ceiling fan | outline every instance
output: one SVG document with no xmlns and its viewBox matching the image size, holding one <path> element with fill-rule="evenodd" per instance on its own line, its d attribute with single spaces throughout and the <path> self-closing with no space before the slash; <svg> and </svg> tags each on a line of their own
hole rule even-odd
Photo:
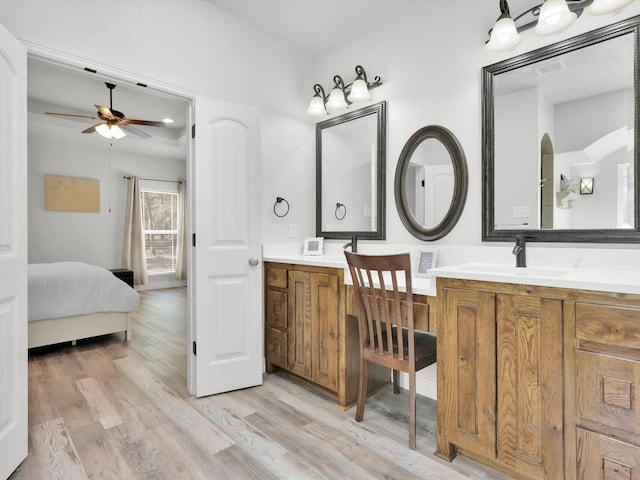
<svg viewBox="0 0 640 480">
<path fill-rule="evenodd" d="M 105 82 L 110 94 L 110 104 L 109 108 L 99 105 L 94 105 L 98 109 L 97 116 L 90 116 L 74 114 L 47 112 L 44 114 L 98 120 L 102 121 L 82 131 L 82 133 L 91 133 L 96 132 L 108 139 L 119 139 L 126 135 L 125 131 L 133 134 L 143 139 L 151 138 L 151 135 L 131 125 L 133 124 L 162 127 L 166 124 L 161 121 L 157 121 L 130 119 L 126 118 L 123 113 L 113 109 L 112 102 L 113 91 L 116 85 L 111 83 Z"/>
</svg>

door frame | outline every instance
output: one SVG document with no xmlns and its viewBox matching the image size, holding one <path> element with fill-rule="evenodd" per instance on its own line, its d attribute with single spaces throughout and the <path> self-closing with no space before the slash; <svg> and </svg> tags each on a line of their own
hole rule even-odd
<svg viewBox="0 0 640 480">
<path fill-rule="evenodd" d="M 85 67 L 89 67 L 96 71 L 98 78 L 126 84 L 130 86 L 135 86 L 139 83 L 146 85 L 146 91 L 155 92 L 164 96 L 172 96 L 185 100 L 187 104 L 186 118 L 191 122 L 187 125 L 186 138 L 187 145 L 186 176 L 188 181 L 187 210 L 187 217 L 186 222 L 189 239 L 193 231 L 194 194 L 192 189 L 195 161 L 195 151 L 189 126 L 195 123 L 195 104 L 198 93 L 188 89 L 111 65 L 105 64 L 91 59 L 68 53 L 43 43 L 17 35 L 16 37 L 27 49 L 27 58 L 34 58 L 64 68 L 82 71 Z M 192 249 L 187 248 L 187 283 L 188 309 L 187 348 L 188 352 L 187 373 L 187 389 L 191 395 L 195 395 L 195 362 L 193 353 L 189 347 L 195 340 L 194 334 L 195 330 L 193 312 L 195 311 L 193 294 L 195 280 Z"/>
</svg>

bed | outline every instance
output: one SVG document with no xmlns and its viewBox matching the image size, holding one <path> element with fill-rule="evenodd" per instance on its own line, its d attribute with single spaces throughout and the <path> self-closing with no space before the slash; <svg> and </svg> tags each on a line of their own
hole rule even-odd
<svg viewBox="0 0 640 480">
<path fill-rule="evenodd" d="M 131 313 L 137 309 L 139 302 L 139 297 L 137 292 L 107 269 L 80 262 L 53 262 L 55 263 L 28 264 L 28 347 L 30 348 L 70 341 L 74 344 L 79 339 L 119 332 L 124 332 L 126 342 L 131 340 Z"/>
</svg>

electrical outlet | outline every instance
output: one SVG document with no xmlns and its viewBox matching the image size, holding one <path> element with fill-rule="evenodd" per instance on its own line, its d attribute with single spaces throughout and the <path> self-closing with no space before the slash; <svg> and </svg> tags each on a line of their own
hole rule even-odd
<svg viewBox="0 0 640 480">
<path fill-rule="evenodd" d="M 513 207 L 512 214 L 513 214 L 513 218 L 526 218 L 530 216 L 530 210 L 528 206 L 521 206 L 519 207 Z"/>
<path fill-rule="evenodd" d="M 296 224 L 290 224 L 289 227 L 289 238 L 295 238 L 296 236 Z"/>
</svg>

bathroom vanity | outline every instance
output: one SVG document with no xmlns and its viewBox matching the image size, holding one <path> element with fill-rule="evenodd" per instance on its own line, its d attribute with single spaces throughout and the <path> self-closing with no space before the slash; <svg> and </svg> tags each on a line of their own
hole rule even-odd
<svg viewBox="0 0 640 480">
<path fill-rule="evenodd" d="M 355 403 L 357 398 L 360 354 L 357 315 L 358 309 L 352 285 L 345 283 L 346 261 L 343 257 L 307 257 L 299 256 L 272 257 L 265 264 L 265 351 L 267 371 L 271 372 L 280 369 L 309 383 L 336 397 L 338 405 L 345 408 Z M 435 297 L 417 292 L 414 296 L 414 316 L 417 329 L 435 331 L 432 312 L 435 307 Z M 371 364 L 369 371 L 369 392 L 373 391 L 390 382 L 391 376 L 389 369 Z"/>
<path fill-rule="evenodd" d="M 611 272 L 590 270 L 534 269 L 472 264 L 434 269 L 433 275 L 437 276 L 438 398 L 438 456 L 451 460 L 459 453 L 514 477 L 523 479 L 634 478 L 640 464 L 640 274 L 633 272 Z"/>
</svg>

